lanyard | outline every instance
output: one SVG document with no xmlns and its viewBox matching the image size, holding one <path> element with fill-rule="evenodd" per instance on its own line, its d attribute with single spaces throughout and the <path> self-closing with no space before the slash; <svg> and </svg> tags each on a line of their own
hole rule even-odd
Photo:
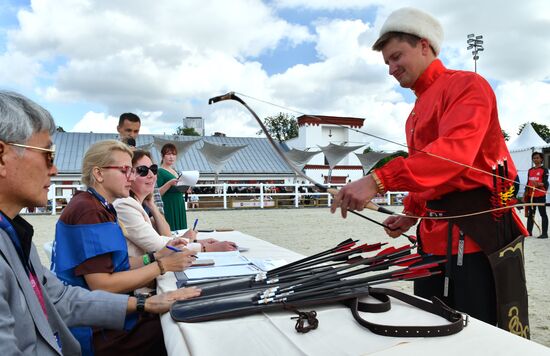
<svg viewBox="0 0 550 356">
<path fill-rule="evenodd" d="M 89 187 L 88 189 L 87 187 L 87 192 L 91 194 L 106 208 L 106 210 L 113 214 L 115 218 L 115 222 L 117 222 L 117 213 L 113 205 L 107 202 L 105 198 L 101 195 L 93 188 Z"/>
<path fill-rule="evenodd" d="M 0 228 L 6 232 L 10 238 L 17 252 L 22 264 L 25 269 L 26 273 L 30 276 L 30 271 L 31 273 L 32 267 L 27 259 L 24 254 L 22 246 L 16 231 L 15 229 L 2 212 L 0 214 Z"/>
<path fill-rule="evenodd" d="M 0 214 L 0 228 L 6 232 L 10 238 L 18 254 L 22 264 L 30 280 L 31 286 L 37 297 L 43 312 L 47 318 L 48 316 L 42 291 L 40 288 L 40 283 L 34 270 L 28 259 L 24 255 L 22 246 L 16 231 L 13 226 L 1 212 Z"/>
</svg>

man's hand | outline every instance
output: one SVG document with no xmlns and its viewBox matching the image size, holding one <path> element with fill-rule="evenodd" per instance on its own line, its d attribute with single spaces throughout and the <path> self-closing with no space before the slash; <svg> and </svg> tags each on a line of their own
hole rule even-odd
<svg viewBox="0 0 550 356">
<path fill-rule="evenodd" d="M 396 238 L 400 236 L 407 231 L 416 224 L 417 220 L 418 219 L 400 216 L 389 216 L 383 223 L 390 228 L 385 228 L 385 232 L 392 238 Z"/>
<path fill-rule="evenodd" d="M 351 210 L 362 211 L 367 203 L 378 193 L 378 186 L 370 174 L 358 180 L 350 183 L 344 186 L 339 192 L 335 198 L 331 206 L 331 213 L 334 213 L 340 206 L 342 218 L 346 218 L 348 209 Z"/>
<path fill-rule="evenodd" d="M 188 288 L 181 288 L 177 290 L 169 292 L 156 295 L 146 299 L 145 307 L 145 311 L 151 313 L 155 314 L 159 314 L 167 312 L 170 308 L 173 303 L 177 300 L 183 300 L 192 298 L 197 297 L 201 294 L 201 289 L 194 287 L 190 287 Z"/>
</svg>

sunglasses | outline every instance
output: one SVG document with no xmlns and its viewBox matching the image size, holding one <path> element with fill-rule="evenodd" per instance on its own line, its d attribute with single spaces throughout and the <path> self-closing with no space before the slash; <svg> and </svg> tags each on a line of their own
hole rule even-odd
<svg viewBox="0 0 550 356">
<path fill-rule="evenodd" d="M 8 143 L 8 145 L 28 149 L 35 150 L 45 154 L 46 162 L 48 168 L 50 168 L 54 165 L 55 153 L 55 145 L 53 145 L 49 148 L 45 148 L 14 143 Z"/>
<path fill-rule="evenodd" d="M 142 177 L 146 177 L 148 175 L 149 171 L 149 170 L 155 175 L 157 175 L 158 169 L 158 165 L 154 164 L 149 167 L 143 165 L 135 167 L 136 173 L 138 175 Z"/>
</svg>

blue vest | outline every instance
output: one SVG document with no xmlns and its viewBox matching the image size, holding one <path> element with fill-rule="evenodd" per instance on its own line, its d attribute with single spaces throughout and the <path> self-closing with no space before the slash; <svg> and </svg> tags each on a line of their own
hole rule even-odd
<svg viewBox="0 0 550 356">
<path fill-rule="evenodd" d="M 55 239 L 52 250 L 52 258 L 51 269 L 64 284 L 89 288 L 83 276 L 75 276 L 74 269 L 83 262 L 93 257 L 107 253 L 111 253 L 114 266 L 114 272 L 126 271 L 130 269 L 126 240 L 119 225 L 115 222 L 108 222 L 96 224 L 70 225 L 57 221 Z M 71 331 L 80 343 L 83 355 L 89 356 L 93 355 L 92 332 L 91 327 L 70 327 Z M 134 313 L 126 317 L 124 329 L 128 331 L 134 327 L 139 316 Z"/>
</svg>

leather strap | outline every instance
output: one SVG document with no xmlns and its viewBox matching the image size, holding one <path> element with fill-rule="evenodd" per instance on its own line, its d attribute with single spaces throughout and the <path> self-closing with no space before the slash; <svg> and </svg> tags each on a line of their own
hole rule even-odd
<svg viewBox="0 0 550 356">
<path fill-rule="evenodd" d="M 357 305 L 356 309 L 361 312 L 380 313 L 389 311 L 391 308 L 391 302 L 389 296 L 386 294 L 378 292 L 374 287 L 369 290 L 369 295 L 376 299 L 380 301 L 380 303 L 370 303 L 358 301 L 359 298 L 353 298 L 357 301 Z M 351 305 L 355 300 L 351 300 L 350 302 L 346 303 L 351 309 Z"/>
<path fill-rule="evenodd" d="M 468 315 L 465 319 L 462 314 L 448 307 L 439 299 L 434 297 L 431 302 L 426 300 L 393 290 L 384 288 L 371 288 L 370 293 L 381 294 L 393 297 L 423 310 L 442 317 L 449 321 L 449 324 L 433 326 L 398 326 L 378 324 L 372 323 L 362 318 L 359 314 L 359 303 L 358 298 L 354 298 L 351 303 L 350 308 L 353 316 L 358 323 L 372 332 L 378 335 L 400 337 L 431 337 L 452 335 L 458 333 L 468 324 Z"/>
</svg>

